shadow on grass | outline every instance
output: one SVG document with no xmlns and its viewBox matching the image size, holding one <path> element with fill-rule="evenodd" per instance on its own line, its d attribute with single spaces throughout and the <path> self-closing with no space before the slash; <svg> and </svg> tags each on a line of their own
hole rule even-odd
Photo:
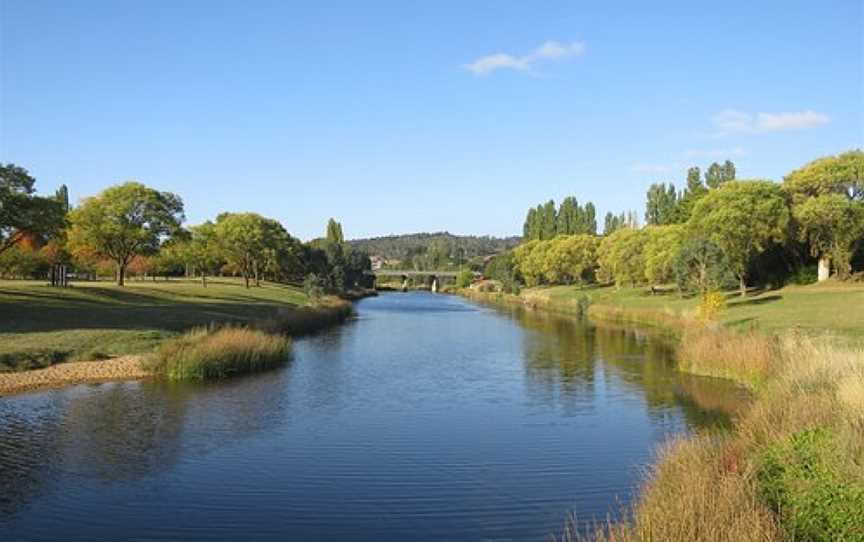
<svg viewBox="0 0 864 542">
<path fill-rule="evenodd" d="M 762 297 L 747 298 L 743 299 L 739 297 L 737 301 L 730 302 L 730 307 L 738 307 L 756 305 L 756 306 L 774 302 L 781 300 L 783 296 L 779 294 L 775 294 Z"/>
</svg>

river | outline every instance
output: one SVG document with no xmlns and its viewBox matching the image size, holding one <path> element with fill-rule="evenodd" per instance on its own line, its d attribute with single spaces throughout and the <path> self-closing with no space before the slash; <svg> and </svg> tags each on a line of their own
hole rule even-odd
<svg viewBox="0 0 864 542">
<path fill-rule="evenodd" d="M 603 520 L 630 500 L 658 444 L 676 434 L 725 423 L 741 395 L 723 382 L 686 376 L 675 371 L 664 339 L 637 329 L 597 326 L 544 314 L 482 307 L 457 297 L 420 293 L 394 293 L 358 302 L 358 317 L 345 325 L 295 342 L 292 362 L 273 372 L 208 384 L 109 383 L 0 398 L 0 541 L 304 540 L 376 541 L 387 540 L 547 540 L 572 513 L 579 521 Z"/>
</svg>

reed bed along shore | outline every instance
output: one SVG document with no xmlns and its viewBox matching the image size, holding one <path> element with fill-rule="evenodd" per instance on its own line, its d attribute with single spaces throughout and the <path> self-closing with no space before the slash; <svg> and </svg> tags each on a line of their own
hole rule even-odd
<svg viewBox="0 0 864 542">
<path fill-rule="evenodd" d="M 201 380 L 225 378 L 236 375 L 266 370 L 284 364 L 290 358 L 291 342 L 288 337 L 246 328 L 226 327 L 219 329 L 200 328 L 164 342 L 152 355 L 146 358 L 145 367 L 154 374 L 172 380 Z"/>
<path fill-rule="evenodd" d="M 284 364 L 290 359 L 291 341 L 290 337 L 311 333 L 344 321 L 353 313 L 351 302 L 337 298 L 323 298 L 314 304 L 298 308 L 280 310 L 270 318 L 254 322 L 248 326 L 242 327 L 235 326 L 199 328 L 164 342 L 145 361 L 147 369 L 154 374 L 170 380 L 198 380 L 219 379 L 254 372 L 264 371 Z"/>
</svg>

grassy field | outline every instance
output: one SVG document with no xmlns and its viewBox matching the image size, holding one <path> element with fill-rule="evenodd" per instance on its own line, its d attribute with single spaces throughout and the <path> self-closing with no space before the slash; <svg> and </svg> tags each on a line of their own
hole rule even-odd
<svg viewBox="0 0 864 542">
<path fill-rule="evenodd" d="M 107 282 L 77 283 L 68 289 L 51 288 L 39 281 L 0 281 L 0 370 L 35 367 L 68 360 L 96 359 L 150 351 L 163 340 L 188 329 L 213 323 L 246 323 L 274 318 L 306 303 L 308 299 L 298 287 L 267 283 L 258 288 L 245 289 L 238 279 L 212 279 L 204 289 L 198 281 L 177 279 L 157 282 L 130 282 L 123 289 Z"/>
<path fill-rule="evenodd" d="M 810 336 L 828 334 L 835 335 L 841 343 L 864 344 L 864 284 L 844 284 L 831 281 L 827 283 L 804 286 L 789 286 L 776 290 L 756 291 L 744 298 L 738 297 L 737 293 L 728 294 L 728 309 L 721 314 L 721 323 L 734 329 L 751 329 L 768 334 L 780 334 L 788 330 L 796 329 Z M 587 294 L 594 305 L 602 305 L 638 311 L 669 312 L 682 315 L 694 312 L 699 301 L 697 297 L 683 299 L 675 293 L 671 292 L 652 295 L 647 288 L 590 287 L 582 289 L 572 286 L 559 286 L 525 291 L 522 296 L 536 296 L 548 299 L 552 304 L 573 305 L 582 295 Z"/>
</svg>

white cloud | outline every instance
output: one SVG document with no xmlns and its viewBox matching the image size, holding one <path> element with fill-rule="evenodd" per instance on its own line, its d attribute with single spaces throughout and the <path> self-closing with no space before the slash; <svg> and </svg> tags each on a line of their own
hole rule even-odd
<svg viewBox="0 0 864 542">
<path fill-rule="evenodd" d="M 827 115 L 808 110 L 800 112 L 770 113 L 758 113 L 756 123 L 757 129 L 764 131 L 795 130 L 802 129 L 826 124 L 831 121 Z"/>
<path fill-rule="evenodd" d="M 800 130 L 826 124 L 831 120 L 829 116 L 809 110 L 797 112 L 760 113 L 752 114 L 733 109 L 727 109 L 716 114 L 712 119 L 714 125 L 719 130 L 718 135 L 725 135 L 731 133 L 761 133 L 777 131 Z"/>
<path fill-rule="evenodd" d="M 463 67 L 477 76 L 487 75 L 499 69 L 512 69 L 518 71 L 530 71 L 532 65 L 539 61 L 546 60 L 558 60 L 581 55 L 585 50 L 585 45 L 581 42 L 562 43 L 554 41 L 547 41 L 528 54 L 519 56 L 503 53 L 497 53 L 481 57 Z"/>
</svg>

